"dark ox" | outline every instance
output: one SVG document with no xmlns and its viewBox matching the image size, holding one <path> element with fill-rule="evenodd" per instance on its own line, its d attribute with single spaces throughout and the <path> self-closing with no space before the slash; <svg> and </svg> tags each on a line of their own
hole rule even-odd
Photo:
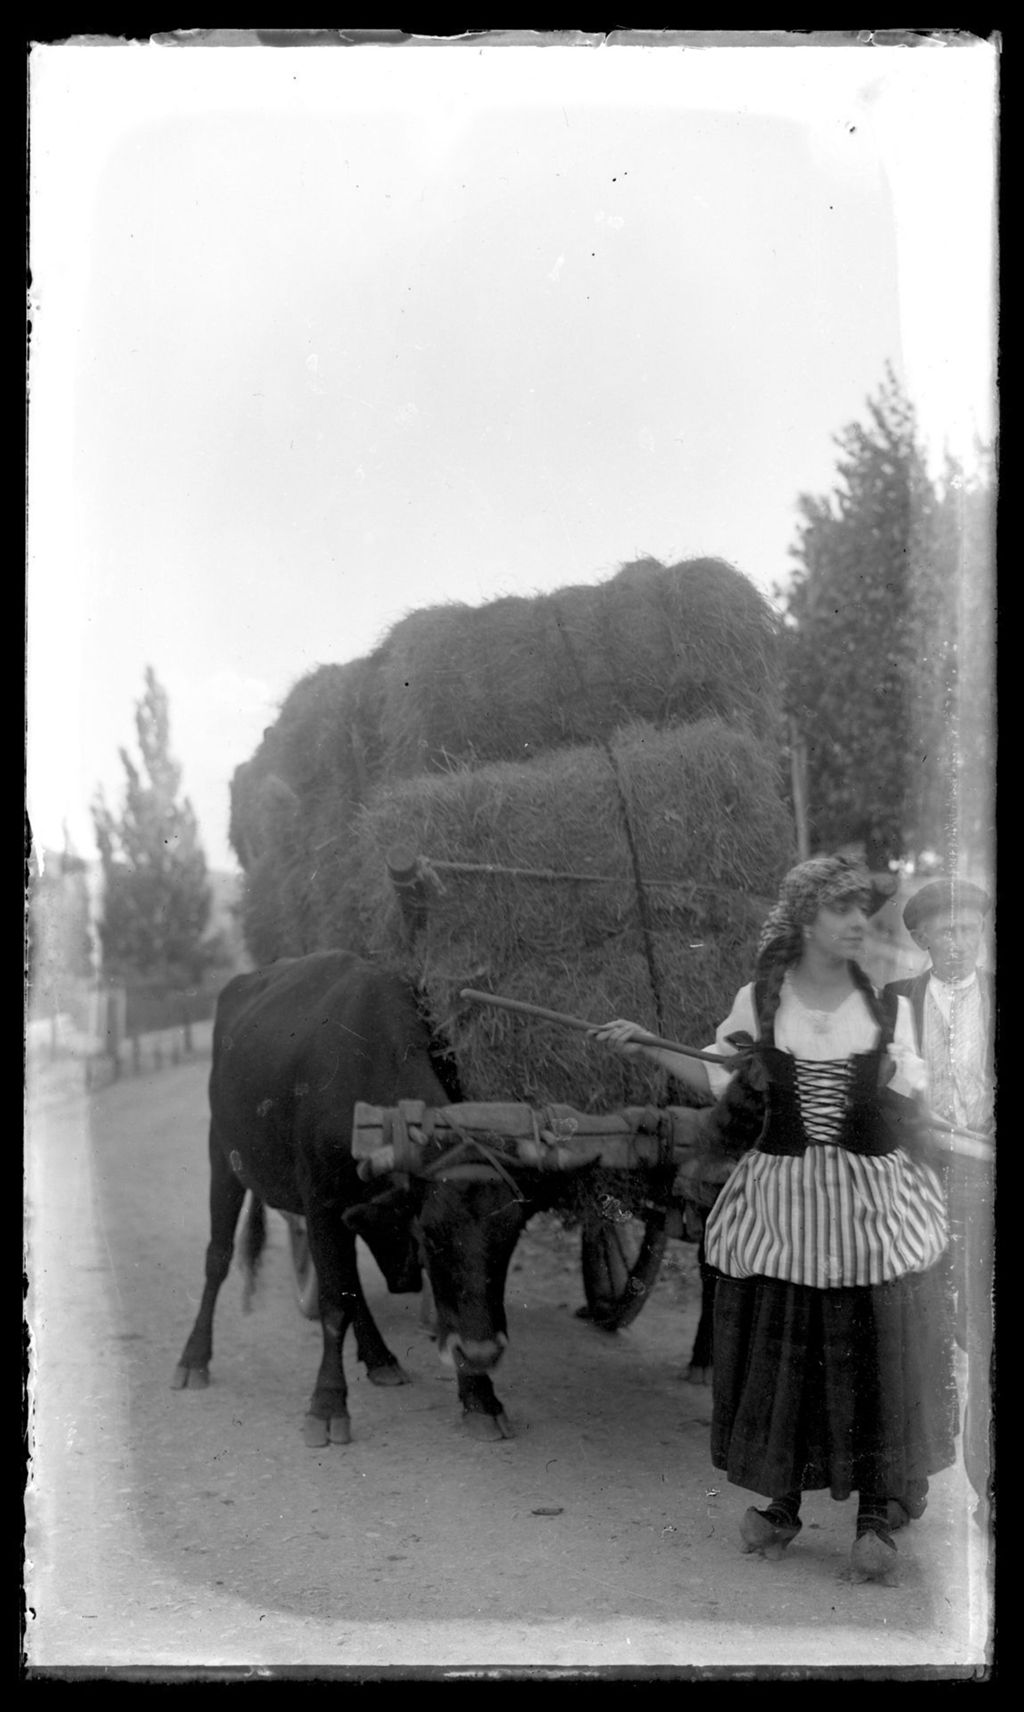
<svg viewBox="0 0 1024 1712">
<path fill-rule="evenodd" d="M 405 1384 L 408 1378 L 385 1343 L 364 1299 L 357 1270 L 355 1237 L 364 1238 L 392 1292 L 419 1290 L 425 1263 L 436 1308 L 439 1353 L 455 1369 L 465 1422 L 478 1438 L 508 1438 L 512 1432 L 490 1378 L 508 1340 L 503 1294 L 511 1254 L 529 1215 L 556 1199 L 558 1178 L 527 1193 L 499 1162 L 451 1167 L 436 1160 L 433 1176 L 405 1178 L 384 1194 L 358 1175 L 350 1143 L 355 1102 L 386 1106 L 410 1099 L 441 1107 L 459 1099 L 457 1075 L 432 1034 L 409 986 L 350 953 L 326 952 L 282 961 L 229 982 L 217 1002 L 210 1083 L 211 1231 L 200 1310 L 173 1377 L 176 1389 L 207 1385 L 215 1303 L 232 1261 L 235 1233 L 246 1190 L 275 1209 L 304 1216 L 318 1281 L 324 1350 L 305 1421 L 305 1442 L 315 1447 L 351 1439 L 342 1349 L 349 1326 L 354 1327 L 357 1355 L 375 1385 Z"/>
</svg>

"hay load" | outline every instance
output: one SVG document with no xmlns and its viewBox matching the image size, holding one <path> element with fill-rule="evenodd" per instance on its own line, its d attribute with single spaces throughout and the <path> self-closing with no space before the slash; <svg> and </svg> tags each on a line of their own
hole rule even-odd
<svg viewBox="0 0 1024 1712">
<path fill-rule="evenodd" d="M 668 566 L 646 557 L 626 566 L 603 584 L 569 587 L 547 596 L 503 598 L 478 608 L 454 605 L 425 609 L 399 622 L 372 655 L 343 665 L 323 665 L 295 684 L 252 759 L 237 770 L 232 784 L 231 843 L 247 873 L 273 842 L 261 786 L 270 775 L 296 793 L 309 864 L 382 780 L 498 760 L 520 760 L 566 746 L 594 743 L 636 719 L 661 727 L 711 717 L 746 725 L 768 739 L 779 718 L 777 632 L 771 609 L 746 578 L 721 559 L 696 559 Z"/>
<path fill-rule="evenodd" d="M 753 938 L 789 856 L 790 828 L 771 758 L 752 733 L 705 721 L 667 731 L 637 724 L 616 735 L 609 748 L 578 747 L 525 763 L 465 769 L 444 778 L 429 776 L 384 787 L 361 811 L 346 870 L 331 890 L 333 913 L 322 919 L 322 943 L 345 944 L 423 981 L 435 1016 L 448 1031 L 471 1098 L 515 1097 L 564 1101 L 582 1107 L 658 1098 L 665 1079 L 616 1060 L 583 1037 L 460 1001 L 459 989 L 467 984 L 595 1020 L 629 1014 L 662 1035 L 696 1044 L 709 1039 L 723 1008 L 749 974 Z M 425 884 L 429 901 L 425 930 L 413 943 L 386 868 L 387 855 L 400 845 L 426 859 Z"/>
<path fill-rule="evenodd" d="M 724 561 L 702 558 L 667 567 L 648 557 L 626 566 L 603 585 L 571 587 L 538 597 L 508 597 L 476 608 L 454 604 L 424 609 L 397 623 L 374 654 L 344 665 L 322 665 L 294 686 L 252 760 L 237 770 L 233 787 L 232 843 L 246 865 L 245 830 L 256 812 L 250 800 L 261 778 L 275 773 L 297 792 L 305 812 L 358 803 L 383 779 L 495 760 L 519 760 L 557 748 L 596 741 L 635 719 L 664 726 L 713 716 L 764 733 L 778 718 L 777 632 L 771 609 L 747 579 Z"/>
<path fill-rule="evenodd" d="M 439 606 L 415 613 L 391 630 L 380 656 L 381 716 L 387 775 L 405 777 L 464 761 L 520 760 L 556 748 L 593 742 L 635 719 L 665 725 L 712 717 L 761 729 L 776 692 L 776 629 L 769 607 L 750 582 L 722 560 L 699 559 L 669 567 L 649 557 L 625 566 L 603 585 L 570 587 L 538 597 L 508 597 L 480 607 Z"/>
<path fill-rule="evenodd" d="M 232 791 L 232 840 L 247 873 L 246 938 L 257 961 L 342 945 L 424 981 L 436 1019 L 449 1030 L 470 1097 L 564 1101 L 583 1109 L 664 1098 L 665 1078 L 603 1053 L 583 1036 L 460 1000 L 459 989 L 471 985 L 595 1020 L 630 1014 L 667 1037 L 702 1044 L 749 971 L 759 922 L 791 853 L 790 823 L 778 776 L 779 700 L 775 624 L 767 604 L 745 578 L 720 560 L 699 560 L 668 567 L 648 559 L 626 567 L 605 584 L 474 608 L 438 607 L 404 619 L 368 659 L 320 668 L 296 685 L 252 760 L 237 770 Z M 428 860 L 426 931 L 411 939 L 385 864 L 396 845 Z"/>
</svg>

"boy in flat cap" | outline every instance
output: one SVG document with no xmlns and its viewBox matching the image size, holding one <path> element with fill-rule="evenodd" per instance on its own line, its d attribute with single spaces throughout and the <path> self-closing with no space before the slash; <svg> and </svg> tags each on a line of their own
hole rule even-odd
<svg viewBox="0 0 1024 1712">
<path fill-rule="evenodd" d="M 904 923 L 918 946 L 929 954 L 932 963 L 920 976 L 890 984 L 885 992 L 910 998 L 919 1051 L 927 1067 L 929 1104 L 934 1114 L 958 1128 L 991 1134 L 993 1127 L 992 1051 L 994 1032 L 993 977 L 977 967 L 983 928 L 991 901 L 980 887 L 960 878 L 943 878 L 927 884 L 910 899 L 903 912 Z M 988 1496 L 990 1474 L 989 1403 L 992 1346 L 993 1166 L 978 1160 L 954 1155 L 946 1183 L 953 1252 L 957 1341 L 968 1356 L 964 1443 L 965 1468 L 979 1498 Z"/>
<path fill-rule="evenodd" d="M 903 912 L 904 923 L 918 946 L 929 954 L 932 965 L 917 977 L 893 983 L 886 990 L 910 998 L 920 1049 L 929 1071 L 929 1102 L 935 1114 L 960 1127 L 987 1130 L 992 1118 L 990 1055 L 992 1032 L 992 975 L 977 969 L 984 919 L 991 905 L 983 889 L 967 881 L 943 879 L 928 883 L 909 900 Z"/>
</svg>

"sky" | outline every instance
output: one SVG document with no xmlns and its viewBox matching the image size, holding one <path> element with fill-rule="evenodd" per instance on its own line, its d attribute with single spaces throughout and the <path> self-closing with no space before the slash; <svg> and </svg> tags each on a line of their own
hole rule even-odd
<svg viewBox="0 0 1024 1712">
<path fill-rule="evenodd" d="M 212 868 L 237 868 L 227 839 L 230 775 L 252 753 L 290 688 L 319 664 L 363 657 L 405 613 L 444 601 L 472 603 L 604 579 L 641 553 L 669 561 L 704 554 L 728 558 L 769 596 L 790 577 L 800 494 L 827 494 L 836 482 L 836 433 L 863 414 L 890 363 L 911 397 L 932 458 L 948 449 L 968 460 L 995 433 L 995 167 L 998 53 L 991 43 L 930 37 L 911 47 L 769 38 L 762 43 L 565 44 L 304 48 L 42 45 L 31 50 L 27 796 L 36 845 L 96 856 L 89 805 L 99 787 L 116 809 L 148 664 L 169 694 L 172 744 Z"/>
</svg>

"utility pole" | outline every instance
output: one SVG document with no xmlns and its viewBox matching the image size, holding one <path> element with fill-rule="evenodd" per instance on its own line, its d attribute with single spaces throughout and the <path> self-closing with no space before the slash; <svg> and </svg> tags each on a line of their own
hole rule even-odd
<svg viewBox="0 0 1024 1712">
<path fill-rule="evenodd" d="M 807 760 L 805 744 L 798 732 L 795 720 L 791 715 L 789 722 L 792 796 L 796 831 L 797 857 L 800 862 L 806 861 L 810 855 L 807 807 Z"/>
</svg>

